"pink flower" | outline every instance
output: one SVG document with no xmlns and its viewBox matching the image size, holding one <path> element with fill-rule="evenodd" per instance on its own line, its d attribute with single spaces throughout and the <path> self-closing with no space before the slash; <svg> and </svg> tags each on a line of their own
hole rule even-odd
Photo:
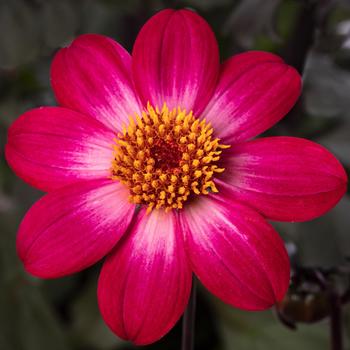
<svg viewBox="0 0 350 350">
<path fill-rule="evenodd" d="M 29 184 L 48 193 L 30 209 L 20 225 L 17 243 L 18 253 L 29 273 L 44 278 L 55 278 L 79 271 L 95 263 L 107 255 L 98 283 L 98 301 L 104 320 L 116 334 L 137 344 L 153 343 L 170 330 L 183 313 L 189 297 L 193 272 L 208 290 L 228 304 L 247 310 L 267 309 L 283 298 L 289 283 L 289 260 L 282 241 L 267 220 L 302 221 L 318 217 L 334 206 L 346 191 L 347 176 L 339 161 L 321 146 L 306 140 L 290 137 L 269 137 L 248 141 L 275 124 L 291 109 L 300 94 L 301 80 L 297 72 L 272 53 L 250 52 L 236 55 L 220 66 L 217 43 L 211 29 L 201 17 L 188 10 L 163 10 L 150 19 L 140 31 L 131 56 L 118 44 L 109 38 L 92 34 L 79 36 L 70 46 L 59 51 L 53 61 L 51 80 L 60 107 L 42 107 L 24 113 L 9 129 L 6 157 L 13 170 Z"/>
</svg>

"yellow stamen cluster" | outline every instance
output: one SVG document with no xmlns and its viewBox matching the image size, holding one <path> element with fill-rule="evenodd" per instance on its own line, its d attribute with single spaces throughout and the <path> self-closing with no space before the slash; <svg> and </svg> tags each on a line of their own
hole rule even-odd
<svg viewBox="0 0 350 350">
<path fill-rule="evenodd" d="M 191 112 L 187 114 L 185 110 L 178 108 L 169 111 L 165 103 L 161 111 L 148 104 L 147 111 L 142 113 L 142 118 L 137 114 L 134 120 L 131 116 L 129 126 L 124 126 L 122 132 L 115 141 L 115 157 L 112 164 L 112 178 L 118 180 L 127 186 L 130 191 L 129 199 L 132 203 L 147 205 L 149 213 L 152 209 L 163 208 L 167 211 L 174 209 L 181 209 L 184 203 L 192 193 L 199 195 L 218 191 L 213 181 L 214 174 L 223 172 L 225 168 L 219 168 L 215 163 L 219 160 L 222 149 L 229 147 L 219 144 L 219 138 L 212 139 L 213 130 L 210 124 L 203 120 L 196 119 Z"/>
</svg>

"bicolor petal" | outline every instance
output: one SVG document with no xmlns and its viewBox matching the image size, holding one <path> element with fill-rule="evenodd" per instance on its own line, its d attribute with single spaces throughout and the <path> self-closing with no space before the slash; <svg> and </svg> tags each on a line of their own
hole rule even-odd
<svg viewBox="0 0 350 350">
<path fill-rule="evenodd" d="M 110 177 L 110 169 L 113 158 L 113 139 L 116 135 L 99 122 L 90 117 L 65 108 L 55 107 L 43 107 L 26 112 L 13 123 L 8 132 L 8 141 L 5 152 L 8 163 L 18 176 L 33 186 L 44 191 L 50 191 L 79 180 L 105 178 Z"/>
<path fill-rule="evenodd" d="M 136 40 L 133 50 L 133 74 L 136 87 L 143 99 L 144 103 L 148 102 L 161 108 L 165 101 L 170 109 L 179 107 L 188 111 L 193 110 L 196 114 L 200 113 L 208 102 L 215 88 L 219 71 L 219 56 L 217 43 L 214 35 L 208 24 L 194 12 L 189 10 L 163 10 L 151 18 L 142 28 Z"/>
<path fill-rule="evenodd" d="M 347 185 L 347 176 L 340 162 L 328 151 L 323 147 L 313 142 L 303 139 L 291 137 L 272 137 L 263 138 L 237 145 L 227 150 L 224 165 L 226 169 L 218 183 L 220 192 L 224 195 L 242 201 L 255 208 L 269 219 L 280 221 L 302 221 L 314 219 L 331 209 L 345 193 Z"/>
<path fill-rule="evenodd" d="M 84 34 L 75 39 L 69 47 L 59 50 L 54 59 L 51 70 L 51 81 L 58 103 L 62 106 L 90 115 L 106 125 L 113 131 L 120 131 L 123 123 L 127 124 L 130 116 L 141 112 L 141 107 L 137 96 L 134 91 L 131 75 L 131 58 L 129 54 L 123 47 L 113 40 L 105 36 L 94 34 Z"/>
<path fill-rule="evenodd" d="M 301 78 L 295 69 L 285 64 L 278 56 L 264 52 L 253 51 L 236 55 L 231 58 L 222 65 L 219 81 L 213 96 L 211 100 L 203 113 L 203 117 L 210 121 L 213 126 L 217 136 L 223 140 L 223 142 L 232 144 L 252 138 L 267 130 L 285 116 L 294 105 L 301 92 Z"/>
<path fill-rule="evenodd" d="M 173 213 L 156 210 L 149 214 L 144 209 L 139 212 L 137 220 L 126 236 L 104 263 L 101 273 L 98 286 L 98 299 L 101 312 L 105 321 L 113 331 L 119 336 L 140 345 L 151 343 L 159 339 L 171 329 L 182 314 L 187 304 L 191 287 L 192 274 L 184 252 L 182 239 Z"/>
<path fill-rule="evenodd" d="M 179 213 L 181 224 L 185 238 L 185 246 L 193 269 L 198 278 L 208 290 L 225 302 L 238 308 L 250 310 L 261 310 L 269 308 L 276 302 L 283 298 L 288 288 L 290 275 L 289 260 L 283 242 L 270 224 L 266 222 L 264 218 L 254 210 L 240 203 L 221 199 L 216 195 L 210 195 L 191 204 Z"/>
<path fill-rule="evenodd" d="M 111 180 L 95 180 L 91 181 L 85 181 L 62 188 L 46 195 L 32 206 L 22 221 L 17 238 L 17 249 L 19 256 L 23 262 L 26 270 L 33 275 L 43 278 L 55 278 L 67 275 L 81 270 L 95 263 L 103 257 L 113 248 L 127 228 L 132 218 L 135 206 L 128 202 L 128 192 L 123 185 Z"/>
</svg>

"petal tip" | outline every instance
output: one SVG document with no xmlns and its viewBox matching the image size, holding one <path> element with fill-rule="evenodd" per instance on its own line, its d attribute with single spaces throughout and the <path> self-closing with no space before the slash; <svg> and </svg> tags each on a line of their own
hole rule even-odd
<svg viewBox="0 0 350 350">
<path fill-rule="evenodd" d="M 175 217 L 160 211 L 154 211 L 148 215 L 142 210 L 131 227 L 126 239 L 108 256 L 102 268 L 98 283 L 98 304 L 103 318 L 111 330 L 117 335 L 138 345 L 145 345 L 155 342 L 168 333 L 182 315 L 190 294 L 192 274 L 183 250 L 181 241 L 178 236 Z"/>
</svg>

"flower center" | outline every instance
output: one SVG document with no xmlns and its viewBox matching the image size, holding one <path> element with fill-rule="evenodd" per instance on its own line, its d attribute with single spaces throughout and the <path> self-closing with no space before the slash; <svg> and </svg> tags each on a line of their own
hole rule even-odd
<svg viewBox="0 0 350 350">
<path fill-rule="evenodd" d="M 218 192 L 213 180 L 214 174 L 223 172 L 225 168 L 220 168 L 215 164 L 220 158 L 221 150 L 230 147 L 219 144 L 219 139 L 212 138 L 213 130 L 210 124 L 205 121 L 195 118 L 191 112 L 187 114 L 185 110 L 178 108 L 169 111 L 165 103 L 161 111 L 148 104 L 147 111 L 142 113 L 142 118 L 137 114 L 134 120 L 131 116 L 129 125 L 123 128 L 122 134 L 118 134 L 114 148 L 115 152 L 112 164 L 112 179 L 118 180 L 129 188 L 130 194 L 129 200 L 133 203 L 147 205 L 149 213 L 152 209 L 163 208 L 167 211 L 174 209 L 180 209 L 191 194 L 207 194 L 211 191 Z"/>
</svg>

